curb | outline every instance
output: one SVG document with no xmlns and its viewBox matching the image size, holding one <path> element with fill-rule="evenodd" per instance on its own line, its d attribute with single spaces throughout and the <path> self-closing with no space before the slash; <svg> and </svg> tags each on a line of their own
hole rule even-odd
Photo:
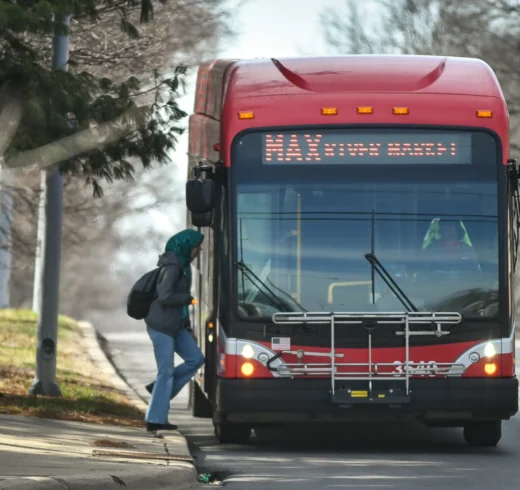
<svg viewBox="0 0 520 490">
<path fill-rule="evenodd" d="M 11 480 L 0 481 L 0 490 L 100 490 L 104 489 L 149 490 L 188 490 L 200 488 L 196 481 L 196 470 L 190 465 L 180 465 L 170 468 L 129 472 L 120 472 L 116 475 L 94 475 L 90 474 L 67 477 L 46 477 L 18 478 Z"/>
<path fill-rule="evenodd" d="M 115 388 L 124 393 L 135 407 L 146 413 L 147 405 L 128 383 L 126 383 L 118 373 L 112 363 L 108 360 L 106 355 L 99 344 L 96 331 L 91 323 L 83 321 L 78 323 L 82 335 L 85 341 L 88 353 L 94 363 L 103 371 Z"/>
</svg>

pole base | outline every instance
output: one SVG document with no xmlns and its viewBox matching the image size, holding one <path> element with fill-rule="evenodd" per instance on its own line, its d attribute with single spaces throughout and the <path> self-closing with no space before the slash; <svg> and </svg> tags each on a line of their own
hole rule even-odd
<svg viewBox="0 0 520 490">
<path fill-rule="evenodd" d="M 49 382 L 44 384 L 41 380 L 34 380 L 29 390 L 29 394 L 35 396 L 41 395 L 44 396 L 50 396 L 61 397 L 62 393 L 57 383 L 53 381 L 54 382 Z"/>
</svg>

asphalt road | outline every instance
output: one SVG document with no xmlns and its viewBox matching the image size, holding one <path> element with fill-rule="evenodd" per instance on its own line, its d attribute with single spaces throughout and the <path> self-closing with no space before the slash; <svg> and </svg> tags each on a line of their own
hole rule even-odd
<svg viewBox="0 0 520 490">
<path fill-rule="evenodd" d="M 422 489 L 435 489 L 450 490 L 467 489 L 503 490 L 520 489 L 520 415 L 503 424 L 503 437 L 498 447 L 489 449 L 471 448 L 465 444 L 461 429 L 428 429 L 419 424 L 409 425 L 395 424 L 323 428 L 285 432 L 279 430 L 266 432 L 254 437 L 248 445 L 220 445 L 215 438 L 210 420 L 192 418 L 187 411 L 188 392 L 185 388 L 172 406 L 171 421 L 178 424 L 181 431 L 188 439 L 199 469 L 222 472 L 225 477 L 225 486 L 234 489 L 251 489 L 309 490 L 349 488 Z M 131 385 L 147 397 L 143 385 L 153 379 L 155 368 L 151 344 L 141 324 L 133 323 L 123 332 L 114 331 L 110 326 L 97 325 L 107 340 L 116 364 Z"/>
</svg>

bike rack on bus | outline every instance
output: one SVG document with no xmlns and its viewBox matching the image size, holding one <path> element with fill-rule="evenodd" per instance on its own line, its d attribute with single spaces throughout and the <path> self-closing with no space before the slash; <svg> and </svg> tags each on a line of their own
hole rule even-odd
<svg viewBox="0 0 520 490">
<path fill-rule="evenodd" d="M 290 377 L 331 374 L 331 395 L 334 402 L 345 403 L 346 395 L 336 396 L 336 381 L 368 381 L 368 390 L 365 395 L 360 392 L 348 392 L 349 403 L 358 401 L 351 398 L 358 397 L 375 402 L 388 403 L 389 398 L 380 393 L 373 397 L 373 381 L 400 381 L 405 383 L 405 391 L 401 401 L 408 401 L 410 392 L 410 372 L 413 368 L 415 375 L 431 375 L 431 370 L 421 367 L 420 363 L 410 361 L 410 336 L 432 336 L 441 337 L 450 334 L 449 330 L 443 330 L 443 325 L 455 325 L 462 321 L 461 314 L 446 312 L 412 312 L 399 313 L 339 313 L 317 312 L 287 312 L 273 314 L 274 324 L 299 325 L 329 325 L 331 330 L 331 352 L 293 351 L 289 350 L 280 352 L 274 356 L 266 363 L 266 367 L 282 376 Z M 395 334 L 404 337 L 405 358 L 404 373 L 378 373 L 378 367 L 395 366 L 395 363 L 372 363 L 372 336 L 377 326 L 396 325 L 403 325 L 403 330 L 397 330 Z M 337 325 L 362 325 L 367 332 L 368 338 L 368 363 L 359 363 L 337 362 L 336 358 L 342 358 L 344 354 L 336 353 L 335 344 Z M 435 363 L 435 376 L 461 376 L 466 371 L 464 365 L 451 363 Z M 284 354 L 297 355 L 298 363 L 285 363 L 275 368 L 270 365 Z M 331 362 L 323 363 L 304 363 L 303 360 L 306 355 L 314 357 L 329 357 Z M 431 327 L 427 329 L 410 329 L 411 325 Z M 338 372 L 337 368 L 358 369 Z M 362 367 L 367 368 L 367 372 L 359 372 Z M 397 397 L 390 397 L 394 404 Z"/>
</svg>

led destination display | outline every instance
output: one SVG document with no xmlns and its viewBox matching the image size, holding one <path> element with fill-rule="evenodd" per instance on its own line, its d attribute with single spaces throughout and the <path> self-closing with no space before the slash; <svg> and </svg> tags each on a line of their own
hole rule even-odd
<svg viewBox="0 0 520 490">
<path fill-rule="evenodd" d="M 467 133 L 426 131 L 420 133 L 402 131 L 391 133 L 377 133 L 330 130 L 312 132 L 308 131 L 287 131 L 267 132 L 262 135 L 262 155 L 264 164 L 361 164 L 365 163 L 376 164 L 469 164 L 471 160 L 471 135 Z"/>
</svg>

